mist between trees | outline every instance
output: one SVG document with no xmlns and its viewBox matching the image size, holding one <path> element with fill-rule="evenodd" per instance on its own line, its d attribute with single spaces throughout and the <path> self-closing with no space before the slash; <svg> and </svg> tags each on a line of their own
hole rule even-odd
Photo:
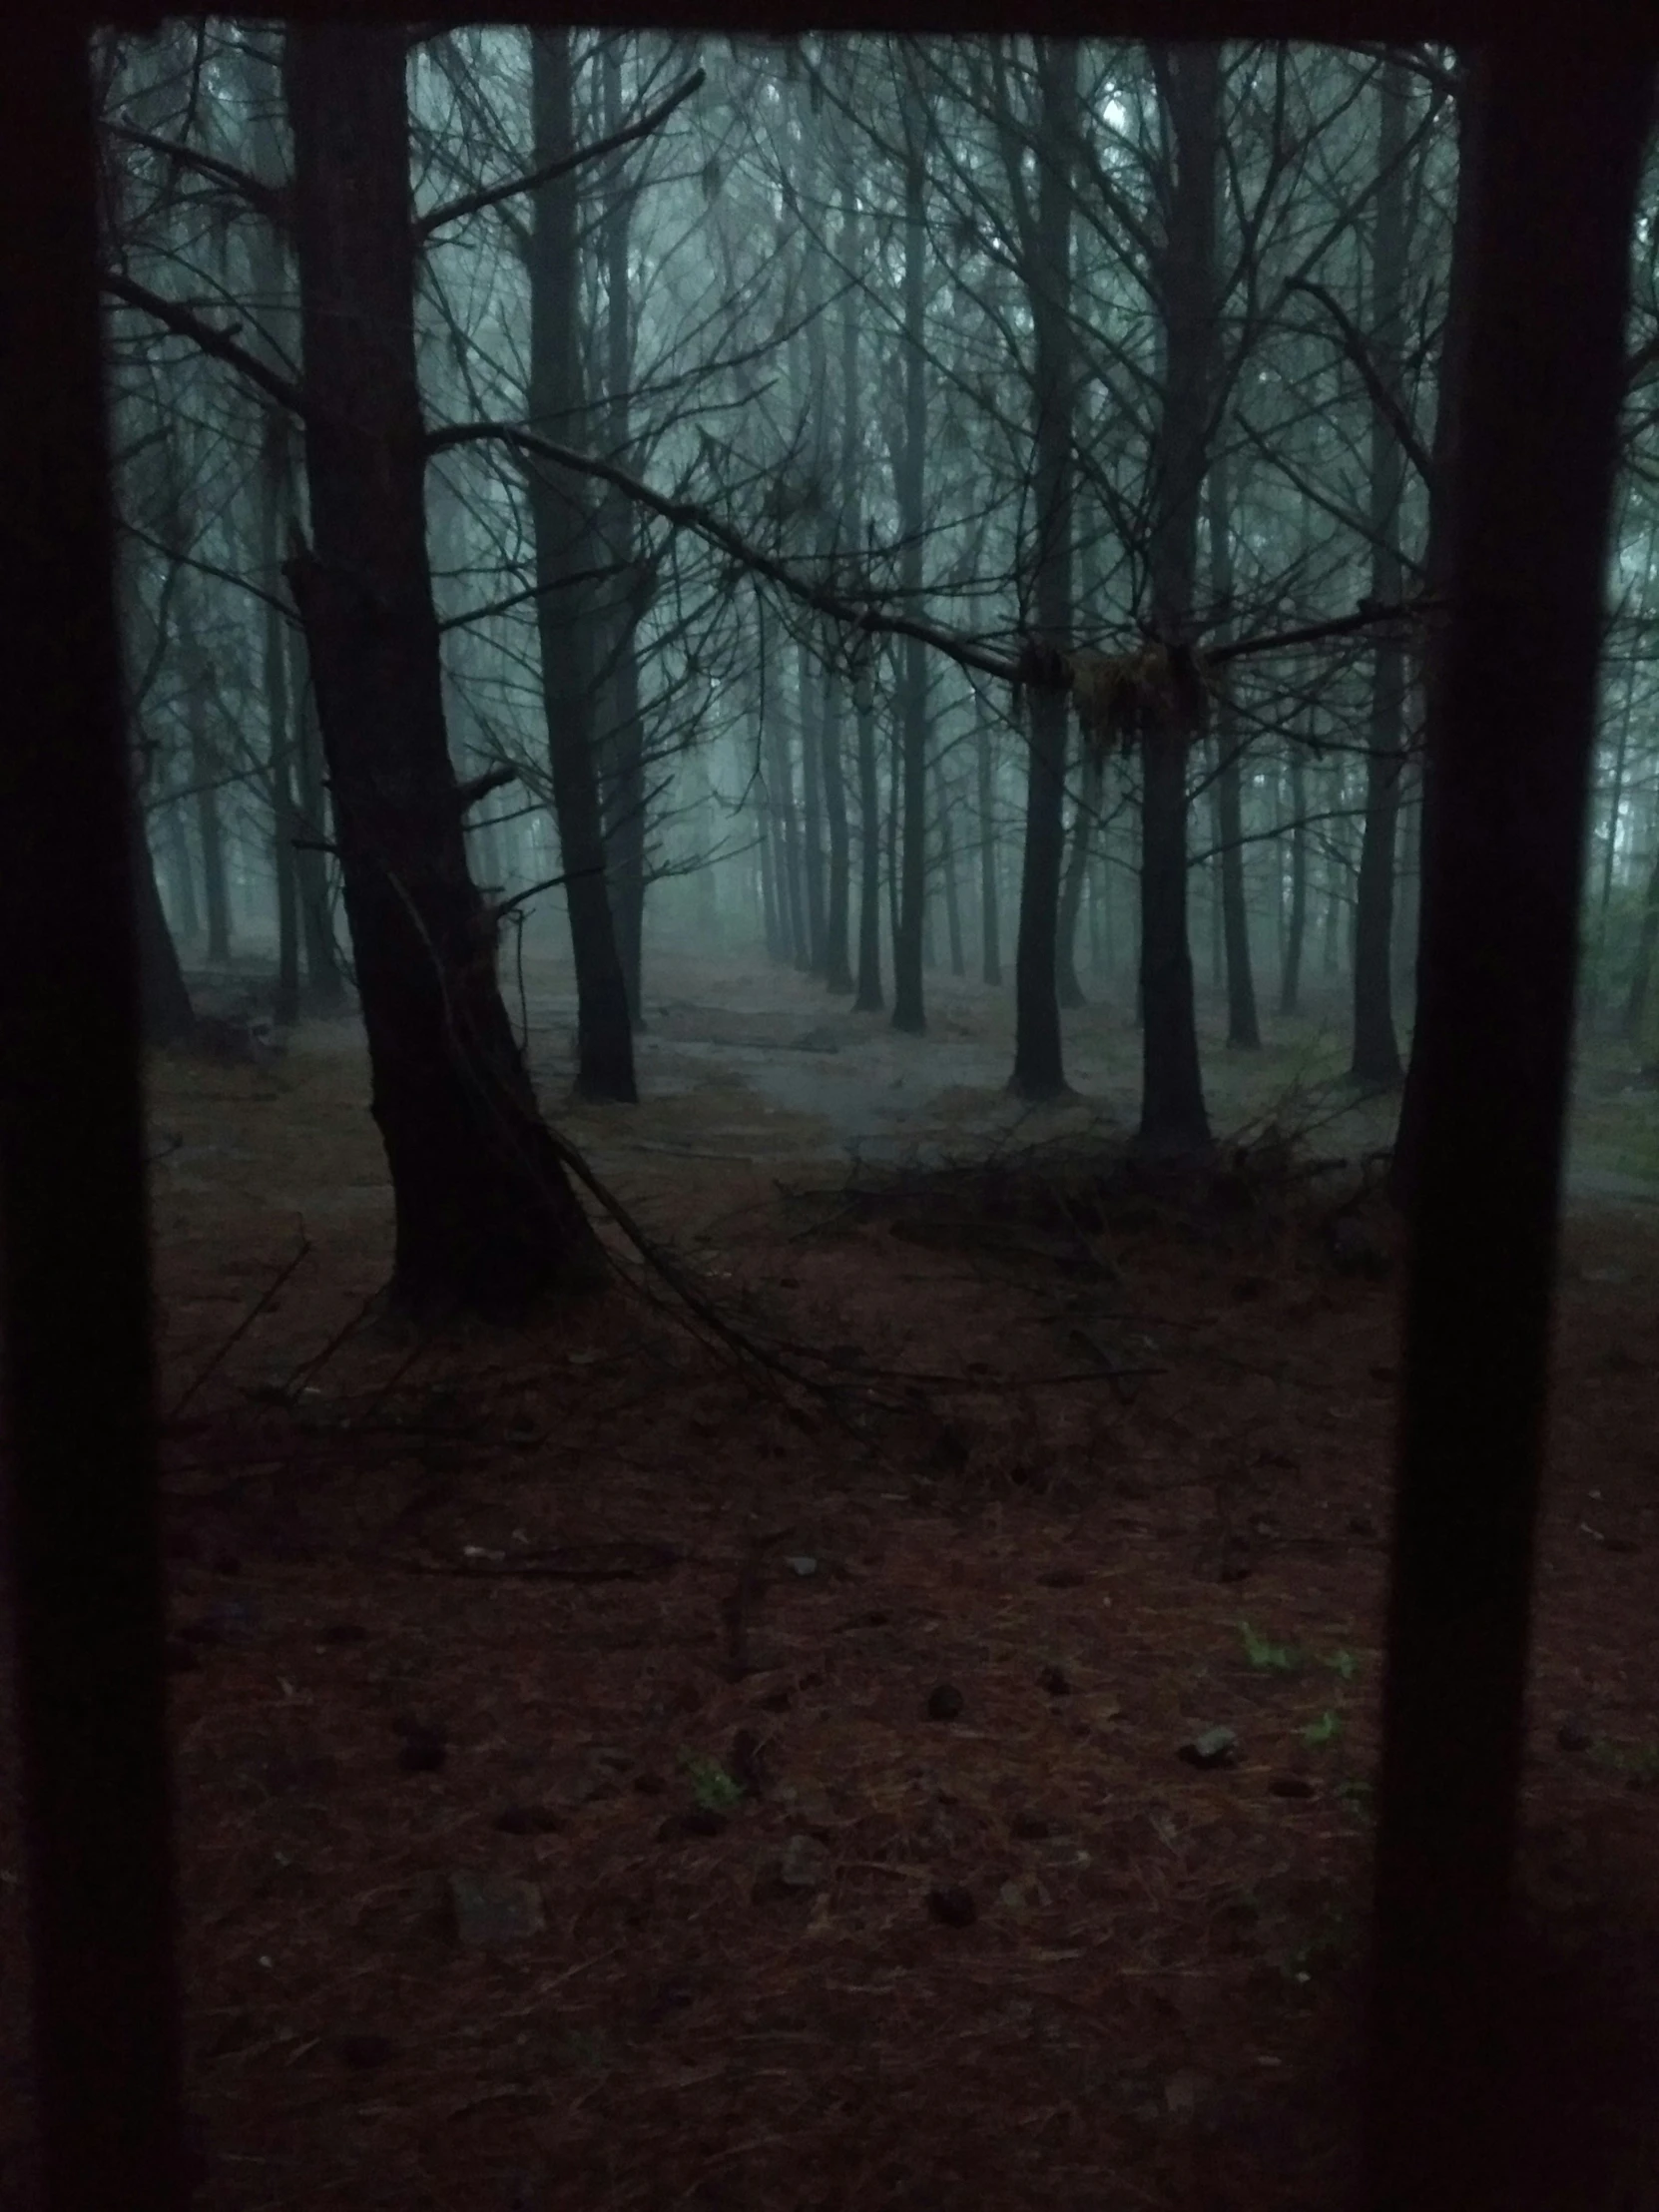
<svg viewBox="0 0 1659 2212">
<path fill-rule="evenodd" d="M 1194 976 L 1225 990 L 1231 1047 L 1258 1047 L 1262 1012 L 1342 995 L 1361 1085 L 1401 1082 L 1415 952 L 1422 688 L 1438 635 L 1468 243 L 1458 219 L 1459 74 L 1449 52 L 468 30 L 427 34 L 211 22 L 98 45 L 108 322 L 134 791 L 149 834 L 141 932 L 152 1035 L 166 1043 L 194 1024 L 184 970 L 275 951 L 276 1020 L 360 1004 L 397 1206 L 397 1290 L 409 1302 L 507 1303 L 593 1274 L 594 1243 L 531 1089 L 497 974 L 518 943 L 570 951 L 579 1001 L 578 1089 L 630 1102 L 652 934 L 795 964 L 874 1018 L 925 1030 L 930 964 L 1015 994 L 1014 1089 L 1036 1100 L 1065 1090 L 1062 1009 L 1099 990 L 1133 1005 L 1143 1066 L 1142 1144 L 1169 1153 L 1209 1144 Z M 1652 436 L 1659 365 L 1652 214 L 1635 238 L 1625 480 L 1616 522 L 1580 1015 L 1645 1051 L 1659 895 Z"/>
</svg>

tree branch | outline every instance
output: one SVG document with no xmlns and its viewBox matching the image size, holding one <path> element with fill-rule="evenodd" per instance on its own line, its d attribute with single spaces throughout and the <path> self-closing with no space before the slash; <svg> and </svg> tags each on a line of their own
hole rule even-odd
<svg viewBox="0 0 1659 2212">
<path fill-rule="evenodd" d="M 1365 598 L 1352 614 L 1286 631 L 1242 638 L 1204 652 L 1202 658 L 1206 666 L 1223 666 L 1235 660 L 1322 642 L 1395 621 L 1414 621 L 1445 608 L 1446 601 L 1427 597 L 1388 604 Z"/>
<path fill-rule="evenodd" d="M 1294 277 L 1285 285 L 1286 292 L 1304 292 L 1318 301 L 1332 319 L 1339 346 L 1359 372 L 1376 409 L 1385 418 L 1399 445 L 1424 483 L 1432 481 L 1432 460 L 1401 403 L 1379 372 L 1364 337 L 1335 296 L 1325 286 L 1305 277 Z"/>
<path fill-rule="evenodd" d="M 117 273 L 104 271 L 100 278 L 101 288 L 109 295 L 148 314 L 179 335 L 190 339 L 204 352 L 231 365 L 269 397 L 305 420 L 315 413 L 300 388 L 237 343 L 233 334 L 216 328 L 189 309 Z"/>
<path fill-rule="evenodd" d="M 690 530 L 727 555 L 743 570 L 768 580 L 793 599 L 856 631 L 914 639 L 981 674 L 1009 683 L 1020 680 L 1018 662 L 934 625 L 879 610 L 873 603 L 855 601 L 800 576 L 785 563 L 759 549 L 706 506 L 660 492 L 613 462 L 553 443 L 520 426 L 500 421 L 453 425 L 428 434 L 428 455 L 471 443 L 501 441 L 523 455 L 610 484 L 627 498 L 675 527 Z"/>
<path fill-rule="evenodd" d="M 500 441 L 529 457 L 605 482 L 673 527 L 688 529 L 725 554 L 743 570 L 773 584 L 786 595 L 855 632 L 915 639 L 968 670 L 1011 685 L 1069 690 L 1071 680 L 1062 654 L 1009 658 L 959 634 L 849 597 L 817 584 L 755 546 L 706 506 L 661 492 L 613 462 L 564 447 L 511 423 L 482 422 L 449 426 L 428 434 L 429 455 L 475 442 Z M 1206 665 L 1217 667 L 1245 658 L 1356 633 L 1378 624 L 1416 619 L 1443 604 L 1426 598 L 1386 605 L 1367 599 L 1351 614 L 1289 631 L 1239 639 L 1203 654 Z"/>
<path fill-rule="evenodd" d="M 463 816 L 475 805 L 494 792 L 519 781 L 519 772 L 516 767 L 501 764 L 457 786 L 454 795 L 454 804 L 457 812 Z"/>
<path fill-rule="evenodd" d="M 607 137 L 498 186 L 482 188 L 447 202 L 415 222 L 415 237 L 422 243 L 439 229 L 506 200 L 531 192 L 577 169 L 603 158 L 655 132 L 669 116 L 705 84 L 706 74 L 700 67 L 677 89 L 635 123 Z"/>
<path fill-rule="evenodd" d="M 277 229 L 284 229 L 288 219 L 286 197 L 280 188 L 271 186 L 231 163 L 188 146 L 127 125 L 111 125 L 110 136 L 161 155 L 233 190 L 249 207 Z"/>
</svg>

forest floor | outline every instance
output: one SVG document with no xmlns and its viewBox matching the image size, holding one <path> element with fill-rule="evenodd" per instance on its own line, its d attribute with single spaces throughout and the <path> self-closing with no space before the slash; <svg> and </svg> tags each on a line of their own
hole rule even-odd
<svg viewBox="0 0 1659 2212">
<path fill-rule="evenodd" d="M 1113 1170 L 1136 1103 L 1138 1042 L 1119 1009 L 1086 1009 L 1067 1029 L 1077 1099 L 1035 1115 L 1006 1099 L 1006 1006 L 965 985 L 936 990 L 928 1036 L 841 1014 L 794 975 L 657 962 L 636 1110 L 569 1106 L 568 989 L 532 969 L 524 1005 L 547 1106 L 648 1228 L 799 1382 L 736 1366 L 622 1250 L 612 1294 L 522 1330 L 416 1331 L 363 1317 L 388 1268 L 390 1209 L 353 1026 L 310 1025 L 273 1068 L 158 1061 L 151 1099 L 191 2079 L 205 2170 L 200 2209 L 833 2212 L 1253 2212 L 1340 2202 L 1352 2107 L 1371 1827 L 1396 1349 L 1397 1237 L 1378 1200 L 1352 1207 L 1357 1246 L 1330 1235 L 1388 1109 L 1346 1104 L 1337 1022 L 1279 1030 L 1259 1057 L 1206 1052 L 1217 1132 L 1310 1131 L 1299 1169 L 1259 1148 L 1232 1176 L 1182 1195 L 1135 1192 Z M 1563 1259 L 1526 1781 L 1526 1885 L 1552 1978 L 1605 2040 L 1549 2056 L 1549 2098 L 1571 2125 L 1587 2206 L 1600 2205 L 1592 2145 L 1659 2010 L 1659 1099 L 1610 1056 L 1583 1073 Z M 18 1860 L 8 1839 L 0 1885 L 0 1995 L 17 2027 Z M 0 2207 L 26 2203 L 15 2110 Z"/>
</svg>

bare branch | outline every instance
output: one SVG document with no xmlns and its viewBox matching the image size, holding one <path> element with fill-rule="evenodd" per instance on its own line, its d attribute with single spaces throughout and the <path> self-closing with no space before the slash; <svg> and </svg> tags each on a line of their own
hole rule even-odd
<svg viewBox="0 0 1659 2212">
<path fill-rule="evenodd" d="M 1324 286 L 1308 278 L 1295 277 L 1285 287 L 1288 292 L 1305 292 L 1319 302 L 1335 325 L 1334 334 L 1343 353 L 1356 367 L 1376 408 L 1384 417 L 1400 447 L 1424 484 L 1432 480 L 1432 459 L 1400 401 L 1378 370 L 1365 338 L 1336 297 Z"/>
<path fill-rule="evenodd" d="M 789 597 L 855 632 L 914 639 L 964 668 L 1015 686 L 1067 689 L 1071 683 L 1062 654 L 1008 657 L 958 633 L 881 608 L 877 601 L 857 601 L 814 582 L 754 545 L 706 506 L 660 492 L 615 463 L 555 444 L 515 424 L 483 422 L 449 426 L 428 435 L 429 454 L 471 443 L 499 441 L 532 458 L 605 482 L 674 527 L 690 530 L 729 556 L 738 567 L 774 585 Z M 1415 620 L 1439 607 L 1439 601 L 1419 599 L 1391 605 L 1364 600 L 1354 613 L 1290 631 L 1236 640 L 1204 654 L 1211 666 L 1347 635 L 1383 623 Z"/>
<path fill-rule="evenodd" d="M 504 201 L 535 190 L 579 168 L 602 159 L 628 145 L 653 134 L 673 112 L 703 86 L 706 74 L 700 67 L 667 98 L 633 124 L 601 140 L 500 185 L 480 189 L 447 202 L 418 220 L 414 227 L 416 238 L 423 242 L 437 230 Z"/>
<path fill-rule="evenodd" d="M 852 629 L 871 634 L 913 638 L 978 673 L 1010 683 L 1021 680 L 1019 663 L 948 631 L 905 616 L 882 611 L 875 602 L 859 602 L 812 581 L 754 545 L 706 506 L 660 492 L 615 463 L 552 442 L 511 422 L 483 422 L 455 425 L 431 432 L 426 442 L 429 455 L 471 443 L 499 441 L 528 457 L 607 483 L 672 526 L 691 531 L 727 555 L 744 570 L 766 580 L 795 600 Z"/>
<path fill-rule="evenodd" d="M 173 140 L 169 140 L 130 125 L 110 125 L 110 136 L 159 154 L 231 189 L 253 210 L 277 229 L 285 228 L 288 218 L 286 197 L 281 189 L 266 183 L 232 163 Z"/>
<path fill-rule="evenodd" d="M 462 815 L 494 792 L 519 781 L 519 772 L 514 766 L 501 765 L 455 787 L 454 802 L 457 813 Z"/>
<path fill-rule="evenodd" d="M 279 374 L 235 340 L 233 333 L 218 329 L 181 304 L 151 290 L 123 275 L 106 271 L 100 276 L 101 288 L 112 297 L 145 312 L 171 330 L 195 343 L 202 351 L 229 364 L 272 399 L 305 420 L 315 413 L 299 387 Z"/>
</svg>

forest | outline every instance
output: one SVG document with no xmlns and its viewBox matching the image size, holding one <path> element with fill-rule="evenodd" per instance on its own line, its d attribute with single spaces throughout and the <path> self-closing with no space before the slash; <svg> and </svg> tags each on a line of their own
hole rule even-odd
<svg viewBox="0 0 1659 2212">
<path fill-rule="evenodd" d="M 286 2206 L 846 2208 L 1327 2207 L 1353 2187 L 1405 1229 L 1427 1139 L 1416 1020 L 1428 712 L 1450 623 L 1474 271 L 1468 62 L 1450 47 L 244 23 L 206 18 L 93 40 L 99 262 L 144 1029 L 192 2154 L 203 2212 Z M 1659 2200 L 1659 1898 L 1653 1296 L 1659 1284 L 1659 165 L 1638 189 L 1579 916 L 1573 1079 L 1521 1814 L 1527 2004 L 1556 2027 L 1515 2063 L 1561 2124 L 1518 2148 L 1512 2204 L 1632 2212 Z M 15 2079 L 0 2090 L 0 2212 L 26 2212 L 34 2154 Z M 1547 793 L 1510 788 L 1487 835 L 1524 845 Z M 16 1876 L 0 1867 L 0 1956 L 17 1955 Z"/>
</svg>

